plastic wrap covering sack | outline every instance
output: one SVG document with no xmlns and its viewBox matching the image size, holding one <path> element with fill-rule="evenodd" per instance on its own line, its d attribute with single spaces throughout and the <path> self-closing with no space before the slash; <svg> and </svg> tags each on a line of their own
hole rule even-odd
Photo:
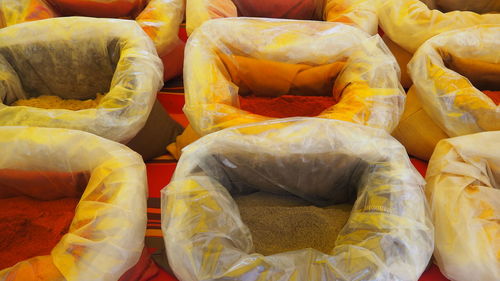
<svg viewBox="0 0 500 281">
<path fill-rule="evenodd" d="M 48 184 L 33 186 L 23 177 L 17 181 L 26 183 L 18 185 L 2 183 L 0 193 L 3 197 L 28 196 L 41 200 L 52 200 L 68 197 L 81 196 L 69 230 L 52 250 L 50 255 L 35 257 L 18 263 L 11 267 L 0 271 L 0 280 L 18 281 L 35 280 L 100 280 L 104 281 L 117 280 L 130 268 L 136 264 L 144 247 L 144 238 L 146 227 L 146 210 L 147 186 L 145 166 L 140 156 L 122 145 L 85 132 L 65 129 L 22 127 L 0 127 L 0 171 L 18 171 L 40 179 L 47 177 Z M 60 179 L 69 178 L 63 174 L 75 175 L 65 185 Z M 87 182 L 83 190 L 74 189 L 82 182 Z"/>
<path fill-rule="evenodd" d="M 142 0 L 135 1 L 121 0 L 110 1 L 84 0 L 55 0 L 49 1 L 53 6 L 46 5 L 43 0 L 18 1 L 8 0 L 0 0 L 0 27 L 8 26 L 19 23 L 55 17 L 59 14 L 70 16 L 81 15 L 85 16 L 134 18 L 153 41 L 156 47 L 158 53 L 164 65 L 164 79 L 167 80 L 176 76 L 182 74 L 182 67 L 184 46 L 184 42 L 180 40 L 178 36 L 179 28 L 184 16 L 184 1 L 178 0 L 152 0 L 148 1 Z M 2 14 L 6 18 L 2 24 Z"/>
<path fill-rule="evenodd" d="M 46 4 L 43 0 L 0 0 L 0 28 L 1 28 L 19 23 L 50 18 L 57 16 L 57 14 L 52 10 L 50 6 Z"/>
<path fill-rule="evenodd" d="M 186 103 L 184 109 L 192 127 L 198 134 L 202 135 L 235 125 L 272 119 L 239 109 L 239 91 L 248 90 L 256 95 L 267 96 L 278 96 L 292 93 L 333 96 L 339 102 L 321 113 L 318 117 L 355 122 L 391 131 L 397 124 L 403 110 L 405 95 L 399 81 L 399 69 L 394 58 L 389 52 L 378 35 L 371 37 L 358 29 L 344 24 L 321 22 L 239 18 L 237 19 L 217 19 L 206 23 L 193 34 L 187 44 L 184 75 L 186 83 Z M 339 69 L 333 69 L 340 64 L 344 65 Z"/>
<path fill-rule="evenodd" d="M 75 17 L 77 18 L 57 18 L 11 26 L 0 30 L 0 117 L 0 126 L 17 125 L 66 128 L 87 131 L 115 141 L 126 143 L 143 127 L 154 103 L 157 91 L 162 87 L 162 66 L 152 43 L 136 23 L 132 21 Z M 88 99 L 95 98 L 97 93 L 106 93 L 96 108 L 74 111 L 59 109 L 43 109 L 31 107 L 9 105 L 19 99 L 24 99 L 41 95 L 54 95 L 66 99 Z"/>
<path fill-rule="evenodd" d="M 416 89 L 416 93 L 425 111 L 447 135 L 451 137 L 486 131 L 500 130 L 500 107 L 496 105 L 494 101 L 480 91 L 483 90 L 500 91 L 500 57 L 498 53 L 500 46 L 500 25 L 482 25 L 474 27 L 452 31 L 436 36 L 425 43 L 415 54 L 409 65 L 409 70 Z"/>
<path fill-rule="evenodd" d="M 79 16 L 102 17 L 130 17 L 142 10 L 147 4 L 148 0 L 44 0 L 51 4 L 55 8 L 63 15 L 70 16 L 78 15 Z"/>
<path fill-rule="evenodd" d="M 191 0 L 187 2 L 186 11 L 186 29 L 188 34 L 190 34 L 205 22 L 212 19 L 231 17 L 254 17 L 275 18 L 305 20 L 322 20 L 348 23 L 360 28 L 371 34 L 376 34 L 378 24 L 376 14 L 376 10 L 372 4 L 369 4 L 367 0 L 264 0 L 257 1 L 249 0 Z"/>
<path fill-rule="evenodd" d="M 227 129 L 206 136 L 186 148 L 170 184 L 162 190 L 162 228 L 170 265 L 178 278 L 184 281 L 205 280 L 417 280 L 426 267 L 433 252 L 433 230 L 423 192 L 424 181 L 410 163 L 404 148 L 384 131 L 343 121 L 314 118 L 291 118 L 269 121 Z M 309 248 L 266 256 L 254 252 L 251 234 L 239 215 L 238 208 L 231 195 L 252 192 L 257 190 L 294 194 L 316 204 L 326 205 L 345 200 L 351 195 L 357 196 L 350 218 L 337 238 L 335 246 L 328 254 Z"/>
<path fill-rule="evenodd" d="M 422 2 L 418 0 L 380 0 L 377 5 L 379 21 L 380 26 L 390 39 L 409 52 L 414 53 L 425 41 L 434 36 L 447 31 L 474 26 L 480 24 L 494 24 L 500 22 L 500 14 L 479 14 L 467 11 L 456 11 L 444 13 L 438 10 L 431 10 Z"/>
<path fill-rule="evenodd" d="M 427 182 L 426 193 L 431 208 L 435 231 L 436 246 L 434 256 L 442 273 L 451 280 L 461 281 L 476 280 L 500 280 L 500 152 L 497 147 L 500 142 L 500 131 L 480 133 L 443 140 L 438 144 L 429 163 L 426 178 Z"/>
</svg>

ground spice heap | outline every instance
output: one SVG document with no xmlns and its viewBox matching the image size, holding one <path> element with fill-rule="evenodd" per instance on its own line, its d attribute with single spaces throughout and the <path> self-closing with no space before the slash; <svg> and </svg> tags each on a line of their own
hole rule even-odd
<svg viewBox="0 0 500 281">
<path fill-rule="evenodd" d="M 95 99 L 82 100 L 70 99 L 63 99 L 57 96 L 47 95 L 42 95 L 38 97 L 27 99 L 22 99 L 18 100 L 11 105 L 16 106 L 26 106 L 47 109 L 55 109 L 80 110 L 88 109 L 92 108 L 96 108 L 104 96 L 104 94 L 97 94 Z"/>
<path fill-rule="evenodd" d="M 269 117 L 279 118 L 294 117 L 298 116 L 311 117 L 319 115 L 323 111 L 336 103 L 333 97 L 329 96 L 306 96 L 284 95 L 279 97 L 264 97 L 248 96 L 244 97 L 240 96 L 240 108 L 246 111 L 256 114 Z"/>
<path fill-rule="evenodd" d="M 23 196 L 18 197 L 4 198 L 0 199 L 0 270 L 10 267 L 21 261 L 37 256 L 45 255 L 49 255 L 54 247 L 68 230 L 75 213 L 75 209 L 79 200 L 76 198 L 67 198 L 49 201 L 42 201 Z"/>
<path fill-rule="evenodd" d="M 334 248 L 338 234 L 348 220 L 353 205 L 345 204 L 334 205 L 323 208 L 317 207 L 299 197 L 278 195 L 265 192 L 257 192 L 249 195 L 235 196 L 235 200 L 238 206 L 243 222 L 249 227 L 253 240 L 255 252 L 265 255 L 269 255 L 307 248 L 313 248 L 327 254 Z"/>
<path fill-rule="evenodd" d="M 490 91 L 484 90 L 486 91 L 481 91 L 486 95 L 497 105 L 499 105 L 500 103 L 500 91 Z"/>
</svg>

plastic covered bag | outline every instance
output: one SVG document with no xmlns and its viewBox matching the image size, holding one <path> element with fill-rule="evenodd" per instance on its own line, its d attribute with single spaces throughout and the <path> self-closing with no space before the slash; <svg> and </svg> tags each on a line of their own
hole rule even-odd
<svg viewBox="0 0 500 281">
<path fill-rule="evenodd" d="M 474 280 L 500 280 L 500 152 L 497 147 L 500 142 L 500 132 L 486 132 L 442 140 L 438 144 L 430 161 L 426 177 L 427 182 L 426 192 L 431 208 L 435 230 L 436 245 L 434 255 L 441 272 L 451 280 L 463 281 Z"/>
<path fill-rule="evenodd" d="M 2 155 L 0 162 L 0 198 L 6 198 L 23 195 L 40 200 L 53 200 L 66 197 L 76 197 L 80 198 L 76 211 L 69 230 L 47 256 L 38 256 L 18 263 L 11 267 L 0 271 L 0 280 L 24 281 L 29 280 L 118 280 L 126 271 L 137 263 L 143 249 L 146 226 L 146 210 L 147 186 L 145 166 L 140 156 L 122 145 L 85 132 L 63 129 L 24 127 L 0 127 L 0 151 Z"/>
<path fill-rule="evenodd" d="M 447 31 L 474 26 L 480 24 L 494 24 L 500 22 L 500 15 L 495 13 L 487 14 L 479 14 L 468 11 L 462 11 L 442 12 L 438 10 L 432 10 L 424 3 L 418 0 L 380 0 L 377 4 L 379 23 L 384 32 L 389 36 L 389 38 L 407 51 L 413 53 L 427 40 L 434 36 Z M 478 1 L 469 1 L 473 3 Z"/>
<path fill-rule="evenodd" d="M 184 16 L 184 1 L 178 0 L 84 0 L 53 0 L 47 1 L 50 5 L 41 0 L 0 0 L 0 27 L 8 26 L 24 22 L 55 17 L 59 15 L 72 16 L 115 17 L 130 18 L 134 18 L 153 41 L 160 57 L 164 65 L 164 81 L 182 74 L 183 53 L 185 44 L 178 37 L 179 28 Z"/>
<path fill-rule="evenodd" d="M 162 190 L 162 226 L 169 262 L 177 277 L 184 281 L 201 280 L 402 280 L 417 280 L 426 267 L 433 250 L 433 232 L 422 188 L 424 181 L 411 164 L 403 147 L 384 131 L 343 121 L 312 118 L 289 118 L 227 129 L 206 136 L 186 148 L 170 184 Z M 347 201 L 352 194 L 357 199 L 349 219 L 336 240 L 336 247 L 326 254 L 310 248 L 267 256 L 254 252 L 250 232 L 242 221 L 232 195 L 252 192 L 262 190 L 283 194 L 292 194 L 322 206 Z"/>
<path fill-rule="evenodd" d="M 377 33 L 377 21 L 376 10 L 366 0 L 276 0 L 257 1 L 249 0 L 191 0 L 187 2 L 186 11 L 186 29 L 188 34 L 190 34 L 205 22 L 212 19 L 231 17 L 257 17 L 308 20 L 323 20 L 335 22 L 344 22 L 358 27 L 371 34 Z"/>
<path fill-rule="evenodd" d="M 162 67 L 153 45 L 137 24 L 132 21 L 75 17 L 77 18 L 58 18 L 16 25 L 0 30 L 0 112 L 0 125 L 4 126 L 19 125 L 76 129 L 90 132 L 112 140 L 125 143 L 132 139 L 145 124 L 162 83 Z M 54 95 L 66 99 L 94 99 L 99 92 L 106 94 L 96 108 L 74 111 L 59 109 L 44 109 L 21 106 L 9 106 L 17 100 L 46 95 Z"/>
<path fill-rule="evenodd" d="M 11 25 L 15 24 L 29 21 L 40 20 L 50 18 L 57 16 L 57 13 L 43 0 L 0 0 L 0 28 Z"/>
<path fill-rule="evenodd" d="M 500 47 L 500 25 L 481 25 L 474 27 L 452 31 L 436 36 L 425 43 L 415 54 L 409 65 L 409 70 L 416 89 L 416 93 L 424 109 L 445 133 L 451 137 L 485 131 L 500 130 L 500 107 L 481 91 L 488 90 L 496 91 L 500 89 L 500 57 L 497 52 Z"/>
<path fill-rule="evenodd" d="M 356 28 L 344 24 L 324 22 L 239 18 L 237 19 L 219 19 L 208 22 L 198 29 L 191 37 L 187 45 L 185 62 L 186 100 L 184 110 L 195 132 L 204 135 L 225 128 L 242 124 L 268 120 L 273 118 L 251 113 L 240 109 L 239 96 L 251 93 L 257 96 L 305 95 L 320 95 L 333 97 L 339 102 L 324 111 L 317 117 L 344 120 L 392 131 L 397 124 L 403 109 L 405 94 L 399 82 L 399 70 L 396 62 L 378 35 L 372 37 Z"/>
</svg>

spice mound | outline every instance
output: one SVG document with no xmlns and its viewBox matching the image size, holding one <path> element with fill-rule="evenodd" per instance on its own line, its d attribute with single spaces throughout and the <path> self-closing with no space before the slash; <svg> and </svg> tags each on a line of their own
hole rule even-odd
<svg viewBox="0 0 500 281">
<path fill-rule="evenodd" d="M 237 204 L 243 221 L 250 229 L 256 254 L 269 255 L 308 248 L 312 248 L 327 254 L 335 247 L 335 242 L 339 233 L 348 220 L 353 206 L 349 204 L 332 205 L 324 208 L 317 207 L 299 197 L 278 195 L 265 192 L 257 192 L 249 195 L 241 195 L 233 197 Z"/>
<path fill-rule="evenodd" d="M 500 103 L 500 91 L 490 91 L 484 90 L 486 91 L 481 91 L 486 95 L 497 105 L 499 105 Z"/>
<path fill-rule="evenodd" d="M 57 96 L 47 95 L 42 95 L 38 97 L 27 99 L 22 99 L 18 100 L 11 105 L 16 106 L 26 106 L 47 109 L 60 109 L 75 110 L 73 111 L 88 109 L 97 107 L 104 96 L 104 94 L 97 94 L 95 99 L 82 100 L 70 99 L 63 99 Z"/>
<path fill-rule="evenodd" d="M 75 198 L 67 198 L 49 201 L 42 201 L 23 196 L 0 199 L 0 270 L 10 267 L 21 261 L 37 256 L 45 255 L 49 255 L 54 247 L 68 230 L 74 215 L 79 199 Z"/>
<path fill-rule="evenodd" d="M 252 113 L 268 117 L 281 118 L 302 116 L 307 117 L 313 117 L 318 115 L 323 111 L 336 103 L 334 97 L 322 96 L 306 96 L 284 95 L 283 96 L 272 98 L 264 97 L 248 96 L 246 97 L 240 96 L 240 105 L 241 109 L 248 111 Z"/>
</svg>

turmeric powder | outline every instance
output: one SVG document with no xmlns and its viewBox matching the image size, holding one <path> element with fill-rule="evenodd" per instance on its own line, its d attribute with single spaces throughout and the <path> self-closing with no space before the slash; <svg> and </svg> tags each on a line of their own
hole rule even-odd
<svg viewBox="0 0 500 281">
<path fill-rule="evenodd" d="M 27 99 L 22 99 L 18 100 L 11 105 L 16 106 L 26 106 L 47 109 L 61 109 L 74 110 L 74 111 L 93 108 L 97 107 L 104 96 L 104 94 L 97 94 L 95 99 L 82 100 L 70 99 L 63 99 L 57 96 L 49 95 L 42 95 L 38 97 Z"/>
</svg>

